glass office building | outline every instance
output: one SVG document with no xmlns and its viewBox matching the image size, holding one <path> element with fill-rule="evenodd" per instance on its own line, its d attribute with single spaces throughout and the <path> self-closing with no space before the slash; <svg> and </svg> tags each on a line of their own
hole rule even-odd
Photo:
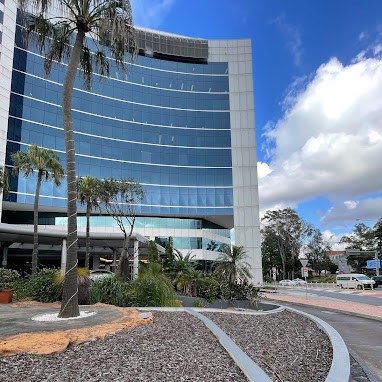
<svg viewBox="0 0 382 382">
<path fill-rule="evenodd" d="M 248 252 L 254 280 L 261 282 L 261 262 L 253 94 L 251 45 L 249 40 L 210 41 L 185 37 L 151 30 L 137 29 L 137 40 L 140 52 L 134 63 L 127 57 L 127 72 L 120 72 L 111 60 L 110 78 L 106 79 L 94 74 L 91 91 L 85 91 L 80 73 L 76 79 L 73 100 L 73 122 L 75 137 L 77 176 L 120 179 L 132 177 L 142 184 L 145 194 L 143 201 L 137 208 L 136 232 L 163 244 L 169 236 L 173 237 L 175 247 L 184 251 L 192 250 L 197 260 L 215 260 L 217 255 L 216 250 L 222 242 L 230 245 L 234 231 L 235 244 L 244 246 Z M 44 58 L 32 43 L 25 47 L 16 22 L 16 10 L 4 9 L 7 19 L 7 38 L 14 41 L 7 49 L 8 57 L 0 56 L 2 69 L 8 64 L 4 95 L 7 107 L 1 110 L 1 131 L 4 140 L 0 152 L 5 167 L 12 168 L 10 156 L 15 151 L 26 151 L 31 144 L 54 150 L 65 166 L 65 147 L 61 111 L 62 84 L 65 73 L 66 64 L 54 65 L 48 79 L 44 73 Z M 12 179 L 10 193 L 4 197 L 2 209 L 2 223 L 31 224 L 36 179 L 21 176 Z M 40 201 L 40 225 L 65 226 L 66 184 L 65 179 L 61 187 L 55 187 L 52 183 L 42 182 Z M 118 231 L 113 218 L 95 213 L 91 220 L 91 229 Z M 84 211 L 79 205 L 79 229 L 85 225 Z"/>
</svg>

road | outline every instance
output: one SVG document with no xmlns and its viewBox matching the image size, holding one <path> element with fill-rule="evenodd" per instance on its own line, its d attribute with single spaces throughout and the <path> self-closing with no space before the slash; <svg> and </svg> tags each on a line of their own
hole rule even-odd
<svg viewBox="0 0 382 382">
<path fill-rule="evenodd" d="M 297 309 L 314 315 L 322 319 L 328 323 L 339 332 L 349 349 L 362 359 L 366 365 L 377 378 L 376 380 L 382 382 L 382 322 L 374 320 L 326 310 L 322 308 L 316 308 L 312 306 L 293 305 L 285 302 L 284 305 L 289 305 Z M 371 305 L 382 306 L 382 298 L 361 294 L 364 292 L 354 293 L 346 293 L 338 291 L 334 291 L 316 290 L 308 289 L 308 294 L 313 294 L 328 298 L 334 298 L 340 300 L 366 303 Z M 305 295 L 305 289 L 289 289 L 282 292 L 289 295 L 300 296 Z M 375 295 L 380 294 L 379 290 Z M 378 289 L 382 292 L 381 288 Z"/>
<path fill-rule="evenodd" d="M 309 293 L 325 297 L 340 299 L 345 301 L 349 301 L 363 303 L 376 306 L 382 306 L 382 289 L 380 286 L 377 290 L 373 291 L 365 291 L 343 290 L 339 289 L 327 290 L 314 289 L 308 288 L 306 293 Z M 305 289 L 300 289 L 297 290 L 300 292 L 302 291 L 305 292 Z"/>
</svg>

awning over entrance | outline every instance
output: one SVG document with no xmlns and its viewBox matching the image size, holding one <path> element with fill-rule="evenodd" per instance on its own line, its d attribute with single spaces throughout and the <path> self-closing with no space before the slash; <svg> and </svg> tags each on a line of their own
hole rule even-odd
<svg viewBox="0 0 382 382">
<path fill-rule="evenodd" d="M 0 223 L 0 240 L 3 246 L 9 246 L 16 243 L 26 243 L 30 244 L 33 243 L 33 226 L 26 226 L 11 224 Z M 122 248 L 123 244 L 123 233 L 105 232 L 90 232 L 90 246 L 94 248 L 99 247 L 103 248 L 116 249 Z M 39 244 L 47 244 L 53 246 L 61 246 L 63 241 L 67 236 L 67 232 L 63 230 L 52 229 L 39 227 L 38 234 L 38 238 Z M 131 241 L 139 241 L 140 251 L 143 255 L 142 250 L 146 249 L 149 239 L 148 239 L 138 233 L 132 234 Z M 85 232 L 78 231 L 78 247 L 81 248 L 86 246 L 86 236 Z M 157 246 L 160 253 L 164 253 L 164 248 L 158 245 Z"/>
</svg>

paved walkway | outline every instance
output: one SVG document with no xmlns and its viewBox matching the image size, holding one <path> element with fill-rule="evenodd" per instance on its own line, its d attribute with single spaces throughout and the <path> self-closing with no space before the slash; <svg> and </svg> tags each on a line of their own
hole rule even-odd
<svg viewBox="0 0 382 382">
<path fill-rule="evenodd" d="M 304 295 L 305 291 L 301 291 L 301 295 L 290 295 L 287 290 L 278 290 L 276 293 L 262 292 L 262 294 L 265 299 L 281 302 L 287 302 L 296 304 L 307 305 L 345 313 L 376 320 L 382 321 L 382 305 L 377 306 L 364 303 L 340 300 L 341 295 L 336 295 L 333 293 L 330 297 L 311 294 L 308 289 L 308 295 Z"/>
</svg>

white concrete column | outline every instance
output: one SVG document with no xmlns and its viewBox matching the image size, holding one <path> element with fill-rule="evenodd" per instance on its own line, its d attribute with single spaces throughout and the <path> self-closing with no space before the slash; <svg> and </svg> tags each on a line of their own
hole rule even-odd
<svg viewBox="0 0 382 382">
<path fill-rule="evenodd" d="M 3 247 L 3 255 L 2 266 L 3 268 L 7 268 L 7 262 L 8 250 L 8 246 L 4 246 L 6 247 Z"/>
<path fill-rule="evenodd" d="M 0 2 L 0 9 L 3 13 L 3 21 L 2 26 L 0 23 L 0 29 L 2 33 L 2 40 L 0 44 L 0 166 L 3 170 L 5 166 L 6 148 L 7 140 L 8 120 L 9 112 L 11 89 L 12 72 L 13 64 L 15 40 L 16 17 L 17 9 L 17 0 L 8 0 Z M 2 197 L 0 200 L 0 220 L 2 213 Z"/>
<path fill-rule="evenodd" d="M 133 280 L 134 280 L 138 277 L 139 265 L 139 242 L 140 241 L 136 240 L 134 242 L 134 248 L 133 267 Z"/>
<path fill-rule="evenodd" d="M 93 255 L 93 270 L 99 269 L 100 267 L 100 255 Z"/>
<path fill-rule="evenodd" d="M 61 259 L 61 270 L 65 272 L 66 271 L 67 255 L 67 241 L 68 240 L 64 239 L 62 241 Z"/>
</svg>

